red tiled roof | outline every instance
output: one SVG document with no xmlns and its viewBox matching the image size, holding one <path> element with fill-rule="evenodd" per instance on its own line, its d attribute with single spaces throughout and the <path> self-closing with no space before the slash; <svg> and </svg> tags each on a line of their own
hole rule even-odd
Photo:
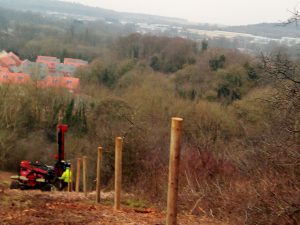
<svg viewBox="0 0 300 225">
<path fill-rule="evenodd" d="M 64 60 L 64 64 L 67 65 L 72 65 L 76 67 L 85 66 L 89 63 L 88 62 L 80 59 L 66 58 Z"/>
<path fill-rule="evenodd" d="M 56 66 L 56 65 L 60 63 L 60 60 L 58 58 L 49 56 L 38 56 L 36 62 L 41 63 L 43 63 L 47 65 L 50 70 L 55 70 Z"/>
<path fill-rule="evenodd" d="M 8 67 L 11 66 L 15 66 L 16 64 L 15 60 L 13 59 L 7 54 L 8 55 L 4 55 L 0 57 L 0 66 Z"/>
<path fill-rule="evenodd" d="M 12 52 L 9 52 L 8 54 L 15 62 L 17 66 L 21 65 L 22 62 L 18 56 Z"/>
<path fill-rule="evenodd" d="M 21 65 L 22 62 L 19 57 L 12 52 L 8 52 L 10 53 L 5 53 L 0 56 L 0 65 L 3 66 L 8 67 L 13 66 L 17 66 Z"/>
<path fill-rule="evenodd" d="M 56 62 L 60 60 L 56 57 L 48 56 L 37 56 L 37 61 L 36 59 L 37 62 L 41 60 L 44 61 L 55 61 Z"/>
</svg>

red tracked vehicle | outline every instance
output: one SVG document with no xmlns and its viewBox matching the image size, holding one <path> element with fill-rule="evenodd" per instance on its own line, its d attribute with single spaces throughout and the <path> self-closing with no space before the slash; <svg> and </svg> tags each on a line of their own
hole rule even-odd
<svg viewBox="0 0 300 225">
<path fill-rule="evenodd" d="M 66 131 L 67 133 L 68 127 L 66 124 L 60 124 L 57 126 L 58 134 L 58 153 L 56 157 L 57 161 L 54 166 L 49 166 L 45 164 L 38 162 L 30 162 L 25 160 L 21 161 L 20 166 L 19 175 L 15 176 L 11 176 L 12 181 L 10 187 L 12 189 L 19 189 L 23 190 L 28 189 L 40 189 L 43 191 L 51 191 L 53 186 L 60 190 L 62 189 L 62 182 L 57 178 L 61 176 L 65 169 L 67 164 L 64 160 L 64 135 Z"/>
</svg>

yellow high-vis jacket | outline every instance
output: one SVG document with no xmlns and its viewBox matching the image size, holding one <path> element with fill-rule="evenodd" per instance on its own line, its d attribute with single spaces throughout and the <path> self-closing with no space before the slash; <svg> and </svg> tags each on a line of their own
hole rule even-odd
<svg viewBox="0 0 300 225">
<path fill-rule="evenodd" d="M 70 169 L 71 168 L 66 168 L 66 169 L 62 175 L 62 176 L 58 178 L 65 181 L 64 182 L 68 183 L 71 182 L 72 182 L 72 173 Z"/>
</svg>

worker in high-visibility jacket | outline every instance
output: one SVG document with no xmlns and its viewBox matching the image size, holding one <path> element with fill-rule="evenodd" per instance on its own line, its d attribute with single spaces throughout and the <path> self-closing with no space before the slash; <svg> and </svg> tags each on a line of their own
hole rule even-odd
<svg viewBox="0 0 300 225">
<path fill-rule="evenodd" d="M 63 187 L 66 188 L 67 188 L 69 183 L 70 183 L 69 187 L 70 187 L 72 180 L 72 173 L 69 166 L 67 166 L 65 171 L 63 173 L 61 177 L 58 178 L 61 180 L 63 180 Z"/>
</svg>

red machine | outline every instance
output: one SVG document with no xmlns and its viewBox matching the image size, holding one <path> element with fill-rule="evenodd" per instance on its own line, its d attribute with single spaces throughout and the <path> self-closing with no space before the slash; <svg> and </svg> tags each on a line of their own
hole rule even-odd
<svg viewBox="0 0 300 225">
<path fill-rule="evenodd" d="M 64 160 L 64 136 L 68 129 L 68 126 L 65 124 L 60 124 L 57 126 L 58 132 L 58 150 L 57 161 L 54 166 L 48 166 L 39 162 L 30 162 L 25 160 L 21 161 L 19 175 L 10 177 L 12 180 L 10 188 L 13 189 L 19 189 L 23 190 L 28 189 L 40 189 L 43 191 L 50 191 L 54 185 L 58 190 L 62 190 L 62 182 L 58 179 L 62 174 L 66 168 L 67 164 Z"/>
<path fill-rule="evenodd" d="M 61 176 L 65 169 L 67 164 L 65 163 L 64 158 L 65 153 L 64 144 L 64 136 L 65 134 L 68 130 L 68 125 L 64 124 L 60 124 L 57 126 L 58 130 L 58 153 L 57 157 L 56 157 L 58 161 L 57 162 L 54 169 L 55 169 L 56 174 L 58 177 Z"/>
</svg>

